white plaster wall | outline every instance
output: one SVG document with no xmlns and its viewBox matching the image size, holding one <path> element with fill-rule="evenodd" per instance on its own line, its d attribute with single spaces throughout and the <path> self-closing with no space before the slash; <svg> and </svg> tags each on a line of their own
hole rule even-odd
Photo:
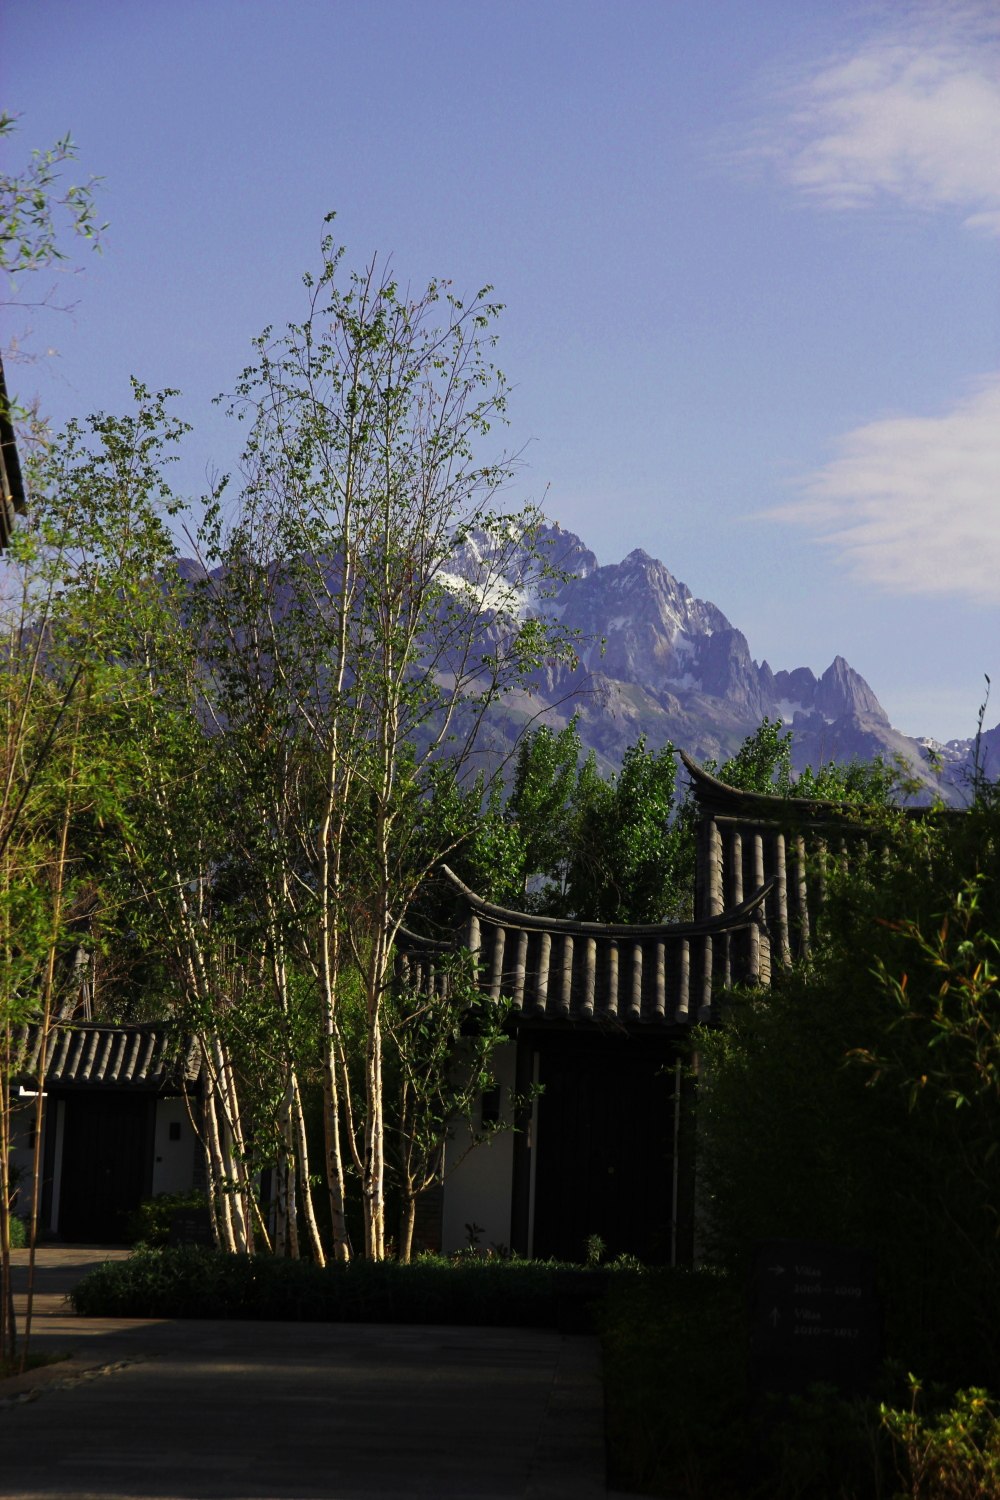
<svg viewBox="0 0 1000 1500">
<path fill-rule="evenodd" d="M 446 1177 L 444 1185 L 442 1248 L 447 1255 L 469 1245 L 466 1223 L 480 1224 L 479 1248 L 487 1249 L 493 1244 L 506 1246 L 510 1243 L 514 1136 L 511 1129 L 502 1130 L 488 1142 L 471 1149 L 451 1172 L 448 1167 L 467 1151 L 470 1135 L 466 1125 L 459 1125 L 446 1149 Z M 515 1085 L 516 1044 L 512 1042 L 498 1046 L 492 1057 L 493 1076 L 500 1088 L 502 1121 L 508 1126 L 513 1122 L 509 1096 Z"/>
<path fill-rule="evenodd" d="M 182 1097 L 157 1099 L 154 1134 L 154 1156 L 152 1178 L 152 1196 L 164 1193 L 187 1193 L 193 1185 L 196 1139 L 188 1114 L 186 1102 Z M 174 1141 L 169 1138 L 170 1123 L 180 1124 L 180 1138 Z"/>
</svg>

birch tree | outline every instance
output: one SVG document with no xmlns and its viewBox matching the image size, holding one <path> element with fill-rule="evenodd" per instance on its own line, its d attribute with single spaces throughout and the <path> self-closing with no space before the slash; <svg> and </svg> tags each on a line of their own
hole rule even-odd
<svg viewBox="0 0 1000 1500">
<path fill-rule="evenodd" d="M 205 688 L 188 610 L 188 591 L 177 571 L 170 522 L 182 510 L 167 481 L 169 461 L 186 428 L 167 414 L 168 392 L 154 394 L 136 384 L 136 411 L 122 418 L 101 414 L 71 426 L 33 463 L 32 526 L 45 567 L 58 584 L 58 608 L 43 629 L 45 672 L 73 666 L 86 692 L 95 738 L 90 783 L 104 782 L 104 793 L 78 857 L 92 863 L 96 844 L 105 887 L 103 918 L 109 937 L 115 933 L 118 907 L 172 980 L 162 1002 L 182 1026 L 192 1029 L 200 1055 L 205 1093 L 200 1119 L 217 1241 L 228 1250 L 251 1250 L 258 1208 L 246 1146 L 247 1132 L 233 1047 L 245 956 L 236 952 L 227 911 L 216 892 L 229 816 L 224 758 L 216 756 L 199 711 Z"/>
<path fill-rule="evenodd" d="M 11 1225 L 15 1191 L 8 1174 L 15 1114 L 11 1069 L 18 1027 L 29 1020 L 40 1024 L 38 1085 L 35 1091 L 35 1148 L 32 1175 L 28 1325 L 20 1353 L 21 1368 L 27 1358 L 30 1329 L 34 1249 L 37 1231 L 46 1049 L 57 979 L 56 962 L 65 925 L 68 826 L 75 802 L 75 754 L 70 755 L 71 769 L 60 788 L 63 753 L 80 727 L 79 711 L 71 705 L 77 683 L 52 684 L 41 669 L 39 644 L 33 619 L 24 613 L 25 593 L 12 585 L 17 575 L 8 567 L 3 649 L 0 761 L 0 1367 L 13 1367 L 18 1348 L 11 1279 Z"/>
<path fill-rule="evenodd" d="M 378 259 L 360 273 L 346 274 L 341 251 L 326 237 L 319 274 L 306 277 L 307 316 L 278 335 L 266 329 L 236 389 L 232 410 L 248 424 L 239 508 L 228 526 L 220 506 L 204 536 L 206 558 L 218 571 L 213 672 L 227 680 L 226 731 L 252 730 L 245 742 L 267 743 L 269 734 L 309 753 L 283 760 L 258 819 L 275 833 L 278 909 L 314 988 L 324 1100 L 324 1170 L 336 1257 L 351 1255 L 345 1208 L 346 1175 L 353 1169 L 362 1187 L 365 1256 L 386 1255 L 386 999 L 393 973 L 393 943 L 416 892 L 446 848 L 431 850 L 408 836 L 412 808 L 442 757 L 469 769 L 482 749 L 489 712 L 543 662 L 567 650 L 552 628 L 520 611 L 520 585 L 543 580 L 547 568 L 532 547 L 536 511 L 506 512 L 500 502 L 513 470 L 508 456 L 483 459 L 482 445 L 506 408 L 507 384 L 491 359 L 498 307 L 486 287 L 465 302 L 443 281 L 412 297 Z M 346 993 L 359 993 L 360 1024 L 349 1038 L 344 1007 Z M 305 760 L 309 775 L 289 776 L 286 767 Z M 359 1047 L 361 1087 L 350 1086 Z"/>
<path fill-rule="evenodd" d="M 61 649 L 67 633 L 72 636 L 73 610 L 66 597 L 63 552 L 48 548 L 35 531 L 17 530 L 3 574 L 3 635 L 0 653 L 0 1273 L 0 1360 L 13 1360 L 16 1341 L 10 1273 L 12 1199 L 7 1178 L 14 1114 L 12 1079 L 16 1037 L 25 1022 L 36 1026 L 34 1097 L 34 1145 L 30 1193 L 28 1295 L 20 1364 L 23 1370 L 29 1349 L 41 1185 L 41 1149 L 50 1027 L 78 982 L 79 926 L 91 903 L 88 877 L 73 841 L 81 819 L 100 817 L 117 770 L 108 760 L 94 707 L 94 685 L 73 651 Z"/>
</svg>

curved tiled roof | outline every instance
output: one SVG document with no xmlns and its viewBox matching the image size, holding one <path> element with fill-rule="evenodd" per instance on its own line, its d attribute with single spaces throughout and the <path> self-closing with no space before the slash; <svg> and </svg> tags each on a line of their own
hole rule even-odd
<svg viewBox="0 0 1000 1500">
<path fill-rule="evenodd" d="M 728 930 L 750 919 L 765 897 L 767 891 L 762 888 L 732 911 L 722 915 L 695 921 L 649 924 L 609 924 L 518 912 L 487 901 L 469 888 L 446 864 L 440 868 L 448 881 L 465 899 L 470 909 L 483 921 L 532 930 L 637 941 L 678 935 L 693 936 Z"/>
<path fill-rule="evenodd" d="M 681 1026 L 711 1019 L 714 992 L 736 982 L 754 982 L 759 977 L 760 913 L 770 887 L 764 886 L 730 912 L 698 921 L 654 924 L 605 924 L 521 913 L 484 900 L 444 866 L 443 872 L 465 904 L 465 944 L 478 960 L 481 990 L 493 998 L 507 997 L 511 1003 L 511 1022 L 602 1022 L 620 1027 Z M 416 941 L 401 952 L 402 977 L 420 988 L 433 991 L 440 981 L 439 948 L 422 950 Z"/>
<path fill-rule="evenodd" d="M 684 767 L 691 779 L 695 796 L 700 803 L 710 805 L 720 811 L 761 818 L 770 821 L 777 819 L 807 819 L 811 821 L 825 821 L 849 818 L 857 821 L 864 810 L 857 805 L 845 801 L 823 800 L 770 793 L 746 791 L 730 786 L 702 768 L 684 750 L 678 750 Z"/>
<path fill-rule="evenodd" d="M 144 1023 L 121 1026 L 89 1023 L 55 1023 L 49 1030 L 46 1050 L 45 1087 L 107 1086 L 173 1090 L 195 1081 L 201 1069 L 196 1045 L 192 1037 L 163 1023 Z M 28 1023 L 15 1031 L 12 1077 L 37 1082 L 41 1057 L 42 1028 L 39 1023 Z"/>
<path fill-rule="evenodd" d="M 677 751 L 691 780 L 696 799 L 703 806 L 721 814 L 753 818 L 769 822 L 845 823 L 862 826 L 869 818 L 877 816 L 880 809 L 845 800 L 809 798 L 783 794 L 754 792 L 732 787 L 704 769 L 683 750 Z M 894 811 L 909 819 L 962 815 L 962 808 L 916 805 L 894 807 Z"/>
</svg>

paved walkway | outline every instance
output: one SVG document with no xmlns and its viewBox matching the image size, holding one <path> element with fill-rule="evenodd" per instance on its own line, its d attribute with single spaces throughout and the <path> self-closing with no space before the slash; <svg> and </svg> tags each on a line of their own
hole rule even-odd
<svg viewBox="0 0 1000 1500">
<path fill-rule="evenodd" d="M 64 1293 L 89 1266 L 122 1252 L 62 1247 L 40 1252 L 33 1349 L 71 1351 L 72 1358 L 14 1381 L 0 1381 L 0 1496 L 19 1500 L 151 1498 L 211 1500 L 551 1500 L 605 1500 L 603 1405 L 596 1340 L 545 1332 L 472 1328 L 76 1318 L 64 1305 Z"/>
</svg>

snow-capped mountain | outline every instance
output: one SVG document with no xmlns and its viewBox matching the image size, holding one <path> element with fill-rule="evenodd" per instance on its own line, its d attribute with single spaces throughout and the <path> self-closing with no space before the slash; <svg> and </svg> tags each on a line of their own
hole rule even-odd
<svg viewBox="0 0 1000 1500">
<path fill-rule="evenodd" d="M 916 741 L 928 761 L 941 766 L 944 779 L 961 786 L 967 785 L 977 763 L 981 772 L 990 780 L 995 781 L 1000 777 L 1000 722 L 994 728 L 983 731 L 978 744 L 975 737 L 949 740 L 943 743 L 927 736 Z"/>
<path fill-rule="evenodd" d="M 818 678 L 807 666 L 775 670 L 765 661 L 754 661 L 747 640 L 714 603 L 698 599 L 662 563 L 637 548 L 619 563 L 602 566 L 575 534 L 547 524 L 536 539 L 554 569 L 571 576 L 551 584 L 546 598 L 530 568 L 527 583 L 508 604 L 509 611 L 556 618 L 564 629 L 579 632 L 579 665 L 573 670 L 559 666 L 538 674 L 532 699 L 509 705 L 514 721 L 545 708 L 546 721 L 556 726 L 578 714 L 582 739 L 608 765 L 616 764 L 627 746 L 643 733 L 654 747 L 669 739 L 697 758 L 726 758 L 765 717 L 783 720 L 793 731 L 793 759 L 797 765 L 901 755 L 928 789 L 957 799 L 968 766 L 969 744 L 957 741 L 940 748 L 943 776 L 934 772 L 931 742 L 910 739 L 894 729 L 870 685 L 839 655 Z M 1000 763 L 1000 725 L 983 738 Z M 455 570 L 468 580 L 480 563 L 479 552 Z M 514 557 L 513 577 L 521 563 Z"/>
<path fill-rule="evenodd" d="M 819 677 L 808 667 L 778 668 L 753 658 L 746 638 L 714 603 L 696 598 L 662 563 L 636 548 L 620 562 L 602 566 L 577 535 L 545 522 L 528 545 L 514 532 L 463 534 L 433 578 L 450 595 L 468 594 L 474 614 L 484 606 L 483 645 L 510 631 L 511 617 L 546 617 L 572 635 L 577 663 L 570 667 L 560 658 L 535 673 L 524 691 L 508 694 L 490 713 L 491 739 L 480 748 L 494 766 L 504 761 L 524 727 L 545 723 L 558 730 L 576 715 L 584 747 L 594 750 L 603 771 L 617 768 L 626 749 L 643 734 L 652 749 L 669 741 L 699 760 L 728 758 L 766 717 L 783 722 L 793 731 L 792 759 L 795 767 L 870 758 L 903 759 L 924 787 L 924 801 L 936 795 L 960 804 L 967 799 L 975 752 L 973 740 L 936 741 L 910 738 L 895 730 L 870 685 L 839 654 Z M 980 762 L 991 779 L 1000 774 L 1000 723 L 981 737 Z M 181 558 L 178 572 L 189 583 L 205 576 L 202 566 Z"/>
</svg>

